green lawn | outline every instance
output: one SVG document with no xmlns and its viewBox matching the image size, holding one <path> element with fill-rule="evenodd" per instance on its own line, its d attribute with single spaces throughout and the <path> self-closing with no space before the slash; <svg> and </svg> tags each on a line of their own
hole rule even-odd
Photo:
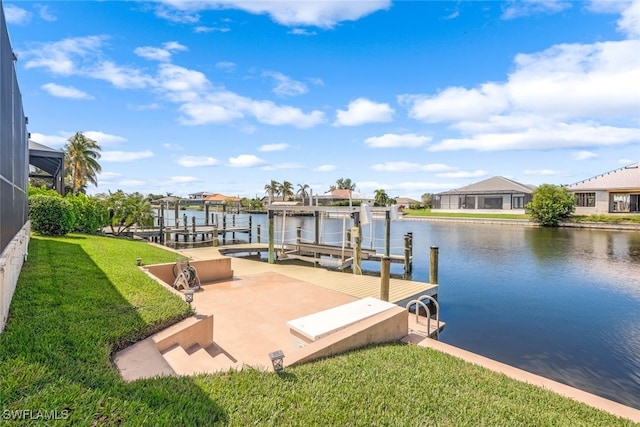
<svg viewBox="0 0 640 427">
<path fill-rule="evenodd" d="M 523 384 L 435 351 L 399 343 L 371 347 L 315 363 L 287 369 L 280 375 L 251 369 L 223 374 L 176 378 L 160 378 L 124 383 L 109 359 L 114 351 L 188 315 L 189 307 L 178 297 L 167 291 L 136 268 L 136 258 L 141 257 L 145 264 L 175 261 L 176 255 L 143 243 L 111 238 L 72 235 L 64 238 L 32 238 L 29 248 L 29 260 L 24 266 L 12 304 L 10 318 L 0 340 L 0 416 L 7 425 L 43 425 L 43 421 L 6 420 L 16 410 L 56 412 L 69 418 L 49 425 L 198 426 L 226 425 L 243 426 L 370 426 L 374 425 L 467 426 L 621 426 L 634 424 L 535 387 Z"/>
<path fill-rule="evenodd" d="M 407 218 L 416 217 L 437 217 L 460 218 L 494 219 L 513 220 L 523 220 L 530 221 L 529 215 L 523 214 L 497 214 L 450 212 L 432 212 L 431 209 L 405 209 L 404 212 Z M 588 223 L 593 222 L 597 223 L 630 224 L 640 224 L 640 214 L 620 214 L 598 215 L 575 215 L 570 217 L 567 221 L 577 223 Z"/>
</svg>

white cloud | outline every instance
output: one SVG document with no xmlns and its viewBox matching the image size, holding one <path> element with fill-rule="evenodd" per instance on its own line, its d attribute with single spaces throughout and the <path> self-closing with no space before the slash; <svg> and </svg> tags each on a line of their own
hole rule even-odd
<svg viewBox="0 0 640 427">
<path fill-rule="evenodd" d="M 325 165 L 321 165 L 313 169 L 314 172 L 330 172 L 335 170 L 338 168 L 334 165 L 327 164 Z"/>
<path fill-rule="evenodd" d="M 388 9 L 391 5 L 391 0 L 350 1 L 346 2 L 340 1 L 257 1 L 233 0 L 189 2 L 178 0 L 163 0 L 162 4 L 175 9 L 169 12 L 165 9 L 159 10 L 159 16 L 176 21 L 180 19 L 197 19 L 196 11 L 208 9 L 239 9 L 254 14 L 267 14 L 277 23 L 287 26 L 314 26 L 322 28 L 331 28 L 343 21 L 354 21 L 377 11 Z"/>
<path fill-rule="evenodd" d="M 225 33 L 230 31 L 231 29 L 227 27 L 215 27 L 201 26 L 197 26 L 193 29 L 195 33 L 201 33 L 220 32 Z"/>
<path fill-rule="evenodd" d="M 187 47 L 174 41 L 164 43 L 162 48 L 153 47 L 149 46 L 139 47 L 134 50 L 134 53 L 139 56 L 146 59 L 158 61 L 170 61 L 173 53 L 177 51 L 186 51 L 189 49 Z"/>
<path fill-rule="evenodd" d="M 290 31 L 289 30 L 289 34 L 299 35 L 306 36 L 313 36 L 317 35 L 317 32 L 313 31 L 310 31 L 306 29 L 299 28 L 295 28 Z"/>
<path fill-rule="evenodd" d="M 399 104 L 410 105 L 409 117 L 431 123 L 445 121 L 482 119 L 492 114 L 504 111 L 509 105 L 507 94 L 503 86 L 493 83 L 487 83 L 476 89 L 467 89 L 459 87 L 447 88 L 435 96 L 415 95 L 402 95 L 398 97 Z"/>
<path fill-rule="evenodd" d="M 223 61 L 216 63 L 216 68 L 227 72 L 231 72 L 235 70 L 236 66 L 236 64 L 232 62 L 226 61 Z"/>
<path fill-rule="evenodd" d="M 592 152 L 588 151 L 577 151 L 572 154 L 573 159 L 578 161 L 591 159 L 599 157 L 598 156 L 598 155 Z"/>
<path fill-rule="evenodd" d="M 201 156 L 184 156 L 178 159 L 178 164 L 184 167 L 192 167 L 211 166 L 219 165 L 219 161 L 213 157 Z"/>
<path fill-rule="evenodd" d="M 163 184 L 177 184 L 181 185 L 193 183 L 198 182 L 202 182 L 202 179 L 196 177 L 190 176 L 172 176 Z"/>
<path fill-rule="evenodd" d="M 165 143 L 161 145 L 166 149 L 172 151 L 179 151 L 183 150 L 183 148 L 180 144 Z"/>
<path fill-rule="evenodd" d="M 114 172 L 103 172 L 99 174 L 98 175 L 99 179 L 104 180 L 112 179 L 113 178 L 117 178 L 121 176 L 122 176 L 122 174 Z"/>
<path fill-rule="evenodd" d="M 559 0 L 512 0 L 507 2 L 503 9 L 502 19 L 511 19 L 541 14 L 551 14 L 558 13 L 571 7 L 571 2 Z"/>
<path fill-rule="evenodd" d="M 636 0 L 631 2 L 626 10 L 624 10 L 621 17 L 618 21 L 618 30 L 625 34 L 630 38 L 636 38 L 640 37 L 640 2 Z"/>
<path fill-rule="evenodd" d="M 621 164 L 628 165 L 633 163 L 638 160 L 636 159 L 635 161 L 630 159 L 624 158 L 621 159 L 617 162 Z"/>
<path fill-rule="evenodd" d="M 590 123 L 548 123 L 541 117 L 539 126 L 532 128 L 524 128 L 518 131 L 499 133 L 481 133 L 468 138 L 447 138 L 427 149 L 431 151 L 451 151 L 469 149 L 483 151 L 508 150 L 543 149 L 595 147 L 621 145 L 640 142 L 640 128 L 625 128 L 606 126 Z"/>
<path fill-rule="evenodd" d="M 39 44 L 33 49 L 23 52 L 28 59 L 25 64 L 25 68 L 43 68 L 54 74 L 66 76 L 77 74 L 83 74 L 82 70 L 85 66 L 84 58 L 88 58 L 88 62 L 95 63 L 96 55 L 100 50 L 107 38 L 106 36 L 89 36 L 85 37 L 69 38 L 56 42 L 44 43 Z"/>
<path fill-rule="evenodd" d="M 131 104 L 127 104 L 127 108 L 134 111 L 144 111 L 157 110 L 161 108 L 159 104 L 157 103 L 151 103 L 149 104 L 135 105 Z"/>
<path fill-rule="evenodd" d="M 51 13 L 49 7 L 46 5 L 39 4 L 35 6 L 38 9 L 40 18 L 48 22 L 53 22 L 57 21 L 57 17 Z"/>
<path fill-rule="evenodd" d="M 94 97 L 90 95 L 85 92 L 75 88 L 71 86 L 64 86 L 53 83 L 49 83 L 42 85 L 42 89 L 43 89 L 53 96 L 62 98 L 79 99 L 93 99 Z"/>
<path fill-rule="evenodd" d="M 30 132 L 30 139 L 36 142 L 49 147 L 54 148 L 60 148 L 64 146 L 68 142 L 68 138 L 73 135 L 70 133 L 60 133 L 60 135 L 47 135 L 40 133 L 34 132 Z"/>
<path fill-rule="evenodd" d="M 526 169 L 523 171 L 525 175 L 547 176 L 561 175 L 565 173 L 566 172 L 553 171 L 555 170 L 547 169 L 540 169 L 536 170 Z"/>
<path fill-rule="evenodd" d="M 136 152 L 114 151 L 102 151 L 101 156 L 101 161 L 110 162 L 130 162 L 150 158 L 154 156 L 153 152 L 149 150 Z"/>
<path fill-rule="evenodd" d="M 280 96 L 296 96 L 304 94 L 308 92 L 308 87 L 303 83 L 299 81 L 294 80 L 287 76 L 279 72 L 271 71 L 266 71 L 262 74 L 273 79 L 275 83 L 275 87 L 273 88 L 273 92 Z"/>
<path fill-rule="evenodd" d="M 265 161 L 254 155 L 243 154 L 237 157 L 233 157 L 229 158 L 228 166 L 246 168 L 259 166 L 265 163 Z"/>
<path fill-rule="evenodd" d="M 123 137 L 115 135 L 109 134 L 99 131 L 84 131 L 83 134 L 87 137 L 95 141 L 100 145 L 108 145 L 121 143 L 127 141 L 127 139 Z"/>
<path fill-rule="evenodd" d="M 290 147 L 289 146 L 289 145 L 285 143 L 276 143 L 274 144 L 265 144 L 259 147 L 258 150 L 259 151 L 263 152 L 282 151 Z"/>
<path fill-rule="evenodd" d="M 435 175 L 439 177 L 452 178 L 474 178 L 486 176 L 487 172 L 483 170 L 475 170 L 477 171 L 469 172 L 462 171 L 454 172 L 449 172 L 439 173 Z"/>
<path fill-rule="evenodd" d="M 284 163 L 268 165 L 261 168 L 264 170 L 276 170 L 297 169 L 301 169 L 305 167 L 306 166 L 302 163 L 296 162 L 290 162 L 288 163 Z"/>
<path fill-rule="evenodd" d="M 434 95 L 401 95 L 397 100 L 408 107 L 410 117 L 430 123 L 445 122 L 454 133 L 428 148 L 433 151 L 452 150 L 500 150 L 582 148 L 632 144 L 640 142 L 640 130 L 637 119 L 640 108 L 640 57 L 640 39 L 627 40 L 589 44 L 560 44 L 536 53 L 520 54 L 515 57 L 513 70 L 504 83 L 488 82 L 475 88 L 449 87 Z M 633 17 L 637 6 L 631 4 L 626 13 Z"/>
<path fill-rule="evenodd" d="M 430 137 L 413 134 L 385 134 L 378 137 L 369 137 L 364 142 L 371 147 L 376 148 L 397 148 L 401 147 L 412 148 L 420 147 L 431 141 Z"/>
<path fill-rule="evenodd" d="M 146 182 L 142 180 L 122 180 L 117 184 L 126 187 L 138 187 L 142 186 L 146 184 Z"/>
<path fill-rule="evenodd" d="M 10 24 L 23 25 L 29 22 L 31 18 L 31 13 L 24 9 L 11 4 L 7 4 L 3 6 L 6 21 Z"/>
<path fill-rule="evenodd" d="M 383 122 L 388 122 L 393 120 L 393 116 L 394 110 L 386 103 L 376 103 L 364 98 L 359 98 L 349 103 L 347 110 L 337 110 L 336 117 L 335 126 L 355 126 L 368 123 Z"/>
<path fill-rule="evenodd" d="M 423 164 L 408 162 L 388 162 L 384 163 L 371 165 L 371 169 L 378 171 L 391 172 L 442 172 L 455 170 L 458 168 L 439 163 L 427 164 Z"/>
</svg>

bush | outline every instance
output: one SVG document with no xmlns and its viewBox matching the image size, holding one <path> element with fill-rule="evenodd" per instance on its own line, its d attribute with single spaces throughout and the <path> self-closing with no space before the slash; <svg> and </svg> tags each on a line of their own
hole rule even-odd
<svg viewBox="0 0 640 427">
<path fill-rule="evenodd" d="M 45 235 L 54 236 L 60 236 L 65 235 L 74 229 L 75 217 L 73 211 L 73 207 L 70 202 L 64 199 L 59 195 L 41 194 L 37 194 L 29 198 L 29 214 L 31 222 L 31 228 L 34 232 Z"/>
<path fill-rule="evenodd" d="M 544 226 L 557 226 L 559 222 L 571 216 L 575 209 L 575 197 L 565 188 L 550 184 L 543 184 L 536 189 L 533 193 L 533 200 L 526 207 L 532 220 L 537 222 Z"/>
<path fill-rule="evenodd" d="M 108 225 L 108 211 L 102 202 L 96 198 L 87 196 L 81 193 L 76 195 L 68 194 L 65 197 L 71 204 L 76 219 L 73 231 L 88 234 L 95 234 L 104 227 Z"/>
</svg>

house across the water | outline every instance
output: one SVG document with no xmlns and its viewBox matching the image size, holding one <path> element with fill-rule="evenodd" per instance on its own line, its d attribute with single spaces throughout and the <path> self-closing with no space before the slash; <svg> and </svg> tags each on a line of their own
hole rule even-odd
<svg viewBox="0 0 640 427">
<path fill-rule="evenodd" d="M 532 200 L 532 194 L 536 187 L 527 185 L 499 176 L 497 176 L 457 189 L 447 191 L 434 195 L 432 211 L 451 212 L 472 211 L 476 213 L 501 213 L 524 214 L 526 204 Z"/>
<path fill-rule="evenodd" d="M 580 215 L 615 213 L 640 213 L 640 162 L 638 162 L 567 186 L 568 190 L 576 196 L 576 207 L 575 214 Z"/>
</svg>

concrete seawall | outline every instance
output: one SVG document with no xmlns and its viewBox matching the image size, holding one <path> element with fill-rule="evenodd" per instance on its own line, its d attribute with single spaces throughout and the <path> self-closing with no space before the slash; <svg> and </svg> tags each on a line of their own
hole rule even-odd
<svg viewBox="0 0 640 427">
<path fill-rule="evenodd" d="M 403 216 L 402 221 L 410 221 L 445 222 L 468 223 L 520 226 L 537 228 L 542 227 L 537 223 L 526 220 L 498 219 L 472 218 L 442 217 L 431 217 L 409 216 Z M 594 229 L 640 231 L 640 224 L 635 224 L 623 223 L 619 224 L 613 223 L 587 222 L 580 223 L 566 222 L 561 222 L 558 227 Z"/>
</svg>

